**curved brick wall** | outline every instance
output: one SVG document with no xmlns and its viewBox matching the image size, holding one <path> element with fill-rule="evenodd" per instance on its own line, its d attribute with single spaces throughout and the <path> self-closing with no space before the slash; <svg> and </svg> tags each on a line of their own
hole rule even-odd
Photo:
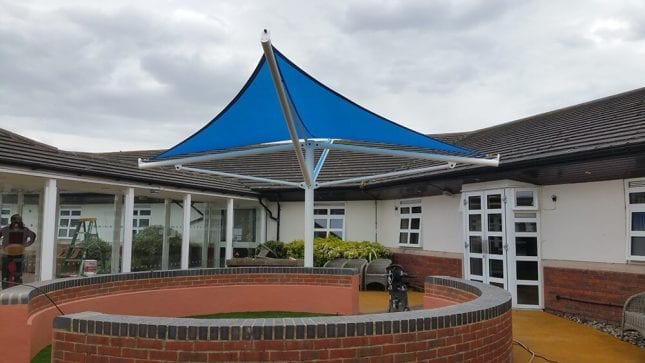
<svg viewBox="0 0 645 363">
<path fill-rule="evenodd" d="M 351 300 L 358 296 L 358 276 L 352 270 L 291 268 L 245 268 L 241 269 L 215 269 L 142 273 L 106 276 L 55 282 L 43 286 L 68 315 L 57 316 L 36 291 L 4 298 L 0 313 L 4 315 L 4 309 L 31 306 L 23 318 L 32 321 L 39 319 L 53 323 L 52 356 L 54 362 L 108 361 L 112 359 L 124 362 L 146 361 L 165 362 L 190 361 L 253 360 L 310 361 L 369 360 L 387 361 L 444 359 L 454 361 L 511 362 L 512 352 L 511 297 L 505 290 L 449 277 L 428 277 L 425 281 L 427 307 L 434 306 L 432 298 L 459 303 L 448 307 L 398 313 L 285 319 L 248 319 L 206 320 L 129 315 L 106 314 L 103 307 L 116 305 L 124 311 L 135 308 L 124 303 L 124 295 L 136 301 L 152 294 L 165 309 L 172 306 L 161 301 L 160 296 L 172 294 L 184 298 L 184 304 L 199 306 L 183 296 L 196 289 L 227 288 L 237 291 L 251 285 L 257 288 L 257 277 L 277 291 L 296 290 L 308 284 L 322 290 L 337 289 L 338 293 L 327 290 L 322 296 L 313 296 L 319 306 L 333 306 L 344 300 Z M 95 302 L 80 312 L 71 314 L 70 308 L 83 301 Z M 272 303 L 265 299 L 255 301 L 257 310 L 266 310 L 264 303 Z M 98 307 L 103 313 L 90 312 L 92 306 Z M 112 302 L 105 305 L 95 304 L 101 299 Z M 290 310 L 310 310 L 308 305 L 299 305 L 304 308 Z M 351 290 L 351 294 L 343 296 L 343 290 L 338 289 Z M 215 285 L 211 278 L 227 286 Z"/>
</svg>

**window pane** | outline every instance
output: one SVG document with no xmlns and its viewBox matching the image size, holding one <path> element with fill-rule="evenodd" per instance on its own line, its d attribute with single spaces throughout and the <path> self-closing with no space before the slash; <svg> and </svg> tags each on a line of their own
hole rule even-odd
<svg viewBox="0 0 645 363">
<path fill-rule="evenodd" d="M 59 221 L 59 226 L 62 227 L 67 227 L 69 222 L 69 220 L 67 219 L 61 218 Z"/>
<path fill-rule="evenodd" d="M 518 280 L 527 280 L 538 281 L 538 265 L 537 261 L 516 261 L 517 277 Z"/>
<path fill-rule="evenodd" d="M 399 243 L 402 244 L 407 244 L 408 242 L 408 233 L 404 232 L 400 232 Z"/>
<path fill-rule="evenodd" d="M 537 224 L 534 222 L 516 222 L 515 225 L 515 231 L 518 232 L 536 232 L 537 230 Z"/>
<path fill-rule="evenodd" d="M 636 192 L 632 193 L 629 193 L 629 200 L 630 204 L 645 204 L 645 192 Z"/>
<path fill-rule="evenodd" d="M 420 228 L 420 219 L 418 218 L 414 218 L 412 219 L 411 220 L 411 224 L 410 228 L 412 229 L 419 230 Z"/>
<path fill-rule="evenodd" d="M 516 191 L 516 206 L 521 207 L 530 207 L 534 206 L 534 199 L 533 192 L 531 191 Z"/>
<path fill-rule="evenodd" d="M 400 222 L 400 229 L 408 229 L 409 227 L 409 219 L 405 218 L 402 218 Z"/>
<path fill-rule="evenodd" d="M 632 237 L 631 240 L 631 254 L 635 256 L 645 256 L 645 237 Z"/>
<path fill-rule="evenodd" d="M 469 241 L 469 248 L 471 253 L 482 253 L 482 241 L 480 236 L 470 236 Z"/>
<path fill-rule="evenodd" d="M 75 227 L 80 224 L 80 221 L 77 219 L 72 219 L 70 222 L 70 227 L 76 228 Z"/>
<path fill-rule="evenodd" d="M 81 215 L 81 211 L 79 210 L 72 210 L 71 213 L 72 216 L 79 216 Z"/>
<path fill-rule="evenodd" d="M 503 263 L 503 261 L 499 260 L 490 259 L 489 262 L 489 276 L 491 277 L 500 278 L 504 278 Z"/>
<path fill-rule="evenodd" d="M 333 236 L 339 239 L 343 239 L 343 236 L 341 231 L 330 231 L 329 233 L 330 237 Z"/>
<path fill-rule="evenodd" d="M 409 238 L 410 236 L 409 243 L 411 244 L 418 245 L 419 243 L 419 233 L 410 233 Z"/>
<path fill-rule="evenodd" d="M 65 229 L 59 229 L 58 233 L 58 237 L 62 237 L 63 238 L 67 237 L 67 230 Z"/>
<path fill-rule="evenodd" d="M 140 210 L 139 213 L 140 216 L 150 216 L 151 214 L 151 210 Z"/>
<path fill-rule="evenodd" d="M 61 210 L 60 213 L 61 216 L 68 216 L 70 215 L 70 211 L 68 210 Z"/>
<path fill-rule="evenodd" d="M 502 215 L 500 214 L 489 214 L 488 217 L 488 231 L 499 232 L 503 231 L 502 230 Z"/>
<path fill-rule="evenodd" d="M 502 205 L 502 199 L 500 194 L 494 194 L 492 195 L 488 195 L 487 198 L 487 208 L 490 209 L 501 209 Z"/>
<path fill-rule="evenodd" d="M 330 219 L 329 224 L 330 222 L 330 228 L 337 229 L 342 229 L 343 227 L 343 219 Z"/>
<path fill-rule="evenodd" d="M 416 207 L 412 207 L 412 213 L 422 213 L 422 207 L 420 206 L 414 206 Z"/>
<path fill-rule="evenodd" d="M 537 237 L 515 237 L 516 253 L 517 256 L 537 256 Z"/>
<path fill-rule="evenodd" d="M 482 276 L 483 274 L 483 266 L 482 259 L 480 258 L 470 258 L 470 273 L 476 275 Z"/>
<path fill-rule="evenodd" d="M 315 219 L 314 222 L 314 228 L 327 228 L 327 219 Z"/>
<path fill-rule="evenodd" d="M 314 238 L 319 237 L 323 238 L 327 237 L 327 235 L 326 231 L 314 231 Z"/>
<path fill-rule="evenodd" d="M 139 221 L 139 225 L 140 229 L 142 227 L 148 227 L 149 225 L 149 219 L 140 219 Z"/>
<path fill-rule="evenodd" d="M 475 215 L 469 215 L 469 231 L 481 231 L 481 215 L 477 214 Z"/>
<path fill-rule="evenodd" d="M 634 231 L 645 231 L 645 212 L 632 212 L 632 225 L 631 230 Z"/>
<path fill-rule="evenodd" d="M 472 197 L 468 197 L 468 209 L 471 210 L 481 210 L 481 198 L 478 196 L 470 196 Z"/>
<path fill-rule="evenodd" d="M 345 214 L 345 210 L 343 209 L 331 209 L 330 212 L 331 215 L 343 215 Z"/>
<path fill-rule="evenodd" d="M 401 207 L 400 211 L 402 215 L 403 214 L 409 214 L 410 212 L 410 208 L 408 207 Z"/>
<path fill-rule="evenodd" d="M 517 285 L 517 294 L 518 304 L 533 305 L 539 305 L 539 290 L 538 286 L 533 286 Z"/>
<path fill-rule="evenodd" d="M 326 215 L 328 214 L 328 210 L 326 209 L 314 209 L 314 215 Z"/>
<path fill-rule="evenodd" d="M 503 253 L 503 238 L 499 236 L 490 236 L 488 237 L 489 243 L 489 252 L 487 253 L 491 254 L 502 255 Z"/>
<path fill-rule="evenodd" d="M 135 229 L 138 225 L 138 222 L 137 224 L 138 220 L 137 219 L 133 219 L 132 222 L 133 229 L 134 227 Z"/>
</svg>

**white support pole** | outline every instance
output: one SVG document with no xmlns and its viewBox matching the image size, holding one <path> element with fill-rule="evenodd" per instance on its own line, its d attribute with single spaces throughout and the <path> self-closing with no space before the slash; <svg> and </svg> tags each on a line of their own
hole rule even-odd
<svg viewBox="0 0 645 363">
<path fill-rule="evenodd" d="M 261 42 L 266 60 L 273 82 L 287 127 L 289 131 L 298 162 L 306 185 L 313 185 L 312 175 L 313 167 L 310 168 L 306 166 L 305 158 L 303 155 L 295 125 L 291 111 L 290 103 L 285 90 L 283 82 L 273 51 L 268 31 L 265 29 L 262 35 Z"/>
<path fill-rule="evenodd" d="M 126 189 L 124 204 L 124 221 L 123 236 L 122 267 L 121 272 L 126 273 L 131 272 L 132 258 L 132 248 L 133 226 L 134 198 L 135 195 L 134 188 L 131 187 Z"/>
<path fill-rule="evenodd" d="M 313 242 L 314 240 L 314 192 L 315 186 L 313 182 L 310 184 L 305 184 L 304 189 L 305 189 L 304 218 L 304 267 L 314 267 L 314 262 L 313 254 L 314 246 Z M 313 170 L 314 164 L 314 146 L 307 142 L 305 149 L 305 163 L 308 170 Z"/>
<path fill-rule="evenodd" d="M 164 224 L 163 229 L 162 252 L 162 260 L 161 264 L 162 270 L 169 270 L 169 239 L 171 212 L 172 201 L 167 198 L 164 201 Z"/>
<path fill-rule="evenodd" d="M 122 232 L 125 229 L 121 225 L 123 218 L 123 211 L 124 207 L 122 195 L 117 193 L 114 197 L 114 219 L 113 221 L 114 225 L 112 237 L 111 260 L 111 273 L 115 274 L 119 272 L 121 257 L 122 236 Z"/>
<path fill-rule="evenodd" d="M 41 238 L 40 265 L 40 281 L 52 280 L 54 276 L 54 258 L 56 222 L 57 215 L 56 211 L 57 189 L 57 183 L 56 179 L 49 179 L 45 182 L 43 204 L 43 218 Z"/>
<path fill-rule="evenodd" d="M 267 213 L 265 209 L 264 208 L 260 208 L 260 221 L 259 223 L 260 227 L 259 229 L 260 233 L 258 242 L 261 244 L 265 243 L 267 240 Z"/>
<path fill-rule="evenodd" d="M 230 198 L 227 201 L 226 226 L 225 236 L 226 240 L 225 256 L 226 260 L 233 259 L 233 237 L 234 215 L 234 199 Z"/>
<path fill-rule="evenodd" d="M 191 194 L 185 194 L 183 201 L 183 225 L 182 234 L 181 257 L 181 269 L 188 269 L 189 265 L 189 253 L 190 231 L 190 225 L 191 203 Z"/>
</svg>

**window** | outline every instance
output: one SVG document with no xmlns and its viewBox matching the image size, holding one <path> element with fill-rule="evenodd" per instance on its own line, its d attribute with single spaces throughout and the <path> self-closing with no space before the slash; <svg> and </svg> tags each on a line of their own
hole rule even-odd
<svg viewBox="0 0 645 363">
<path fill-rule="evenodd" d="M 0 226 L 4 226 L 8 225 L 10 221 L 11 211 L 10 209 L 4 207 L 0 209 L 1 213 L 0 214 Z"/>
<path fill-rule="evenodd" d="M 420 247 L 420 242 L 422 209 L 420 200 L 414 200 L 412 201 L 402 201 L 400 205 L 400 222 L 399 245 L 410 246 Z"/>
<path fill-rule="evenodd" d="M 344 230 L 345 210 L 344 206 L 334 206 L 316 205 L 314 208 L 314 237 L 336 237 L 343 240 L 344 234 Z"/>
<path fill-rule="evenodd" d="M 627 219 L 628 223 L 627 227 L 628 243 L 627 249 L 628 255 L 628 259 L 633 260 L 645 260 L 645 180 L 633 180 L 627 182 L 626 194 L 626 198 L 628 218 Z"/>
<path fill-rule="evenodd" d="M 80 207 L 61 207 L 59 211 L 59 216 L 58 237 L 62 239 L 71 239 L 74 235 L 76 228 L 79 223 L 79 219 L 81 215 L 81 211 Z"/>
<path fill-rule="evenodd" d="M 133 235 L 142 230 L 150 226 L 150 222 L 151 210 L 149 207 L 135 207 L 133 213 Z"/>
</svg>

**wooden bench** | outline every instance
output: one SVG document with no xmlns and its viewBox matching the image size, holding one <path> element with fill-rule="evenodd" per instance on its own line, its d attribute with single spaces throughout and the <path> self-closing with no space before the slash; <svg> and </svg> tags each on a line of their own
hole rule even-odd
<svg viewBox="0 0 645 363">
<path fill-rule="evenodd" d="M 624 305 L 622 321 L 622 328 L 621 338 L 622 340 L 625 330 L 634 330 L 639 332 L 643 336 L 645 336 L 645 292 L 642 292 L 629 297 L 626 301 Z"/>
</svg>

